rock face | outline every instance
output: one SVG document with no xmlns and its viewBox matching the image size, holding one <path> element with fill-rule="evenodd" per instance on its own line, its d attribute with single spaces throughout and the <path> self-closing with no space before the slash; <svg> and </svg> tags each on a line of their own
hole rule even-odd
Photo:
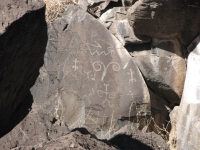
<svg viewBox="0 0 200 150">
<path fill-rule="evenodd" d="M 43 60 L 47 39 L 47 26 L 45 20 L 45 9 L 44 4 L 41 0 L 27 1 L 12 1 L 2 0 L 0 4 L 0 13 L 1 11 L 0 20 L 0 117 L 1 121 L 0 128 L 0 137 L 10 130 L 24 118 L 28 113 L 32 103 L 33 99 L 30 93 L 30 89 L 33 85 L 39 73 L 39 68 L 43 65 Z"/>
<path fill-rule="evenodd" d="M 157 38 L 164 38 L 171 39 L 177 36 L 180 41 L 180 43 L 186 46 L 189 45 L 192 40 L 197 36 L 200 31 L 200 27 L 199 29 L 200 23 L 200 18 L 199 14 L 200 12 L 200 8 L 199 10 L 200 5 L 199 1 L 195 0 L 188 1 L 168 0 L 142 0 L 138 1 L 128 10 L 129 14 L 129 20 L 134 30 L 135 34 L 144 35 Z"/>
<path fill-rule="evenodd" d="M 153 38 L 151 47 L 147 45 L 146 48 L 148 49 L 143 49 L 143 47 L 140 48 L 142 49 L 136 48 L 137 50 L 133 51 L 132 54 L 137 65 L 141 71 L 146 81 L 149 86 L 155 93 L 171 103 L 178 104 L 179 104 L 181 96 L 182 96 L 182 91 L 184 83 L 186 68 L 185 60 L 184 59 L 181 52 L 181 48 L 179 43 L 178 40 L 164 40 L 154 39 Z"/>
<path fill-rule="evenodd" d="M 199 113 L 200 103 L 200 78 L 199 80 L 200 72 L 200 34 L 190 45 L 188 48 L 189 51 L 193 51 L 189 54 L 187 68 L 187 72 L 186 77 L 184 88 L 183 95 L 181 102 L 181 105 L 175 109 L 173 111 L 170 115 L 172 122 L 173 130 L 171 133 L 170 137 L 171 143 L 171 147 L 174 148 L 174 146 L 178 150 L 187 149 L 191 149 L 191 150 L 200 148 L 200 143 L 199 139 L 200 129 L 199 131 L 200 123 L 200 117 Z M 176 141 L 176 145 L 175 145 L 173 145 L 172 141 Z"/>
<path fill-rule="evenodd" d="M 112 9 L 110 9 L 101 15 L 100 20 L 109 30 L 122 44 L 124 46 L 130 44 L 136 44 L 147 43 L 151 41 L 151 38 L 146 36 L 137 35 L 137 36 L 135 35 L 133 30 L 131 26 L 129 25 L 127 16 L 127 12 L 125 8 L 126 7 L 115 7 Z"/>
<path fill-rule="evenodd" d="M 171 105 L 169 104 L 171 103 L 157 95 L 150 89 L 149 88 L 151 103 L 151 113 L 152 119 L 150 124 L 147 130 L 149 131 L 153 131 L 158 134 L 162 133 L 163 134 L 167 134 L 164 132 L 169 131 L 170 131 L 170 127 L 169 120 L 170 122 L 169 114 L 172 109 L 173 109 L 173 105 Z M 162 129 L 163 127 L 167 130 L 161 131 L 160 132 L 159 128 Z"/>
<path fill-rule="evenodd" d="M 145 113 L 149 112 L 149 108 L 150 99 L 147 87 L 137 67 L 131 57 L 126 50 L 117 39 L 112 36 L 102 24 L 95 20 L 92 16 L 75 6 L 69 4 L 62 18 L 55 21 L 49 26 L 49 40 L 47 46 L 47 50 L 45 54 L 44 66 L 40 70 L 40 74 L 34 86 L 32 87 L 31 92 L 35 101 L 34 102 L 35 108 L 39 107 L 52 118 L 54 118 L 58 121 L 68 125 L 69 129 L 85 125 L 91 129 L 98 131 L 102 130 L 108 132 L 110 126 L 114 124 L 116 120 L 125 117 L 136 116 L 138 112 Z M 69 14 L 72 14 L 70 19 Z M 138 87 L 135 89 L 132 87 Z M 136 111 L 136 107 L 139 109 Z"/>
</svg>

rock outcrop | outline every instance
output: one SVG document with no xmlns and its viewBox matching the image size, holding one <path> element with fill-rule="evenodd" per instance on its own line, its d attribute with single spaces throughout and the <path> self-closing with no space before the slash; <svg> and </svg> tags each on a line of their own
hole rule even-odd
<svg viewBox="0 0 200 150">
<path fill-rule="evenodd" d="M 199 10 L 200 5 L 199 1 L 195 0 L 179 0 L 181 1 L 175 0 L 140 0 L 130 7 L 128 11 L 129 13 L 129 21 L 132 26 L 134 30 L 135 34 L 142 35 L 146 35 L 151 37 L 160 38 L 171 39 L 176 37 L 179 39 L 180 43 L 186 46 L 188 46 L 193 39 L 199 34 L 200 30 L 199 25 L 200 27 L 200 8 Z"/>
<path fill-rule="evenodd" d="M 135 35 L 133 30 L 131 26 L 129 25 L 128 21 L 127 12 L 125 8 L 126 7 L 115 7 L 112 9 L 110 9 L 101 15 L 100 20 L 109 30 L 114 36 L 118 38 L 118 39 L 122 44 L 124 46 L 130 44 L 138 44 L 147 43 L 151 41 L 151 38 L 146 36 L 137 35 L 137 36 Z"/>
<path fill-rule="evenodd" d="M 148 131 L 153 131 L 167 139 L 170 131 L 170 123 L 169 113 L 171 112 L 172 131 L 170 136 L 171 148 L 175 145 L 178 150 L 187 149 L 199 149 L 198 130 L 200 126 L 198 121 L 199 95 L 199 46 L 200 36 L 190 43 L 200 33 L 200 3 L 196 0 L 189 1 L 167 0 L 82 0 L 56 1 L 55 4 L 45 0 L 47 4 L 46 21 L 45 20 L 45 3 L 40 0 L 31 0 L 7 1 L 3 0 L 0 5 L 0 121 L 0 149 L 77 149 L 149 149 L 169 149 L 154 133 L 144 133 Z M 85 127 L 90 132 L 75 131 L 71 132 L 74 128 Z M 188 68 L 185 82 L 186 64 Z M 107 139 L 110 141 L 101 141 L 97 139 Z M 182 97 L 181 105 L 177 107 L 180 103 Z"/>
<path fill-rule="evenodd" d="M 136 116 L 139 110 L 142 113 L 149 113 L 150 109 L 150 99 L 147 87 L 138 68 L 126 50 L 117 39 L 113 37 L 103 25 L 90 15 L 78 7 L 73 5 L 69 5 L 64 13 L 62 18 L 55 20 L 49 27 L 49 40 L 47 46 L 47 50 L 45 54 L 44 66 L 40 70 L 40 74 L 35 84 L 31 89 L 31 92 L 33 96 L 35 108 L 41 107 L 42 111 L 49 115 L 52 119 L 54 118 L 58 121 L 68 125 L 69 129 L 85 125 L 92 129 L 98 131 L 102 130 L 107 132 L 112 124 L 116 122 L 116 118 L 120 119 L 124 117 Z M 68 17 L 70 13 L 72 17 Z M 134 109 L 138 107 L 137 111 Z M 135 89 L 132 87 L 138 87 Z"/>
<path fill-rule="evenodd" d="M 186 68 L 186 64 L 181 51 L 181 47 L 177 39 L 173 40 L 163 40 L 155 39 L 153 38 L 151 47 L 147 47 L 151 49 L 142 49 L 136 48 L 138 49 L 131 52 L 131 53 L 137 65 L 141 71 L 146 81 L 149 86 L 155 93 L 171 103 L 178 104 L 180 103 L 180 99 L 182 95 L 182 91 L 184 83 L 185 77 Z"/>
<path fill-rule="evenodd" d="M 190 45 L 188 48 L 189 51 L 191 51 L 188 58 L 187 69 L 186 78 L 184 88 L 183 95 L 180 106 L 178 106 L 171 112 L 170 116 L 172 121 L 172 125 L 173 129 L 170 136 L 171 145 L 172 149 L 176 147 L 176 150 L 190 149 L 191 150 L 200 149 L 200 140 L 199 142 L 200 132 L 199 128 L 200 126 L 200 77 L 200 34 Z"/>
<path fill-rule="evenodd" d="M 33 85 L 39 73 L 39 69 L 42 65 L 44 56 L 47 39 L 47 26 L 45 20 L 45 5 L 42 0 L 26 1 L 12 1 L 2 0 L 0 4 L 0 13 L 1 11 L 0 20 L 0 117 L 1 121 L 0 128 L 0 137 L 9 131 L 25 117 L 28 113 L 32 103 L 33 99 L 31 94 L 30 89 Z"/>
</svg>

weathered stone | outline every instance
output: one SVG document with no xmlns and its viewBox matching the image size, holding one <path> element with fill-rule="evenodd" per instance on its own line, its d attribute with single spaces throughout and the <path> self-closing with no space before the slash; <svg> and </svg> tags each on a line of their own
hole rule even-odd
<svg viewBox="0 0 200 150">
<path fill-rule="evenodd" d="M 137 46 L 137 51 L 133 51 L 131 55 L 135 56 L 133 57 L 134 60 L 138 66 L 142 73 L 147 83 L 154 92 L 159 96 L 168 101 L 172 103 L 179 104 L 182 93 L 185 78 L 186 66 L 185 61 L 182 55 L 180 45 L 177 39 L 171 40 L 163 40 L 153 39 L 151 49 L 148 49 L 151 47 L 148 44 L 143 46 Z M 129 52 L 131 50 L 130 46 L 129 48 Z M 146 50 L 144 46 L 146 46 Z"/>
<path fill-rule="evenodd" d="M 136 106 L 142 112 L 149 112 L 149 107 L 148 107 L 142 111 L 142 105 L 150 104 L 148 90 L 144 81 L 137 67 L 131 57 L 126 50 L 115 37 L 111 35 L 103 25 L 90 15 L 77 7 L 78 6 L 69 5 L 66 10 L 66 12 L 71 12 L 71 16 L 64 14 L 62 18 L 55 21 L 49 25 L 49 39 L 45 56 L 45 64 L 40 70 L 40 74 L 35 84 L 31 90 L 34 100 L 34 105 L 41 107 L 40 111 L 37 110 L 40 115 L 44 112 L 49 115 L 50 118 L 54 118 L 58 121 L 68 125 L 70 129 L 84 125 L 90 128 L 90 130 L 97 131 L 102 130 L 108 132 L 109 128 L 119 119 L 123 117 L 133 116 L 137 115 Z"/>
<path fill-rule="evenodd" d="M 92 15 L 96 17 L 100 17 L 100 16 L 105 9 L 107 9 L 108 5 L 112 2 L 118 2 L 118 0 L 79 0 L 78 3 L 78 4 L 82 9 L 86 10 Z"/>
<path fill-rule="evenodd" d="M 137 0 L 123 0 L 124 2 L 124 6 L 129 7 L 133 5 Z"/>
<path fill-rule="evenodd" d="M 44 7 L 44 3 L 43 0 L 35 0 L 21 1 L 23 0 L 15 1 L 1 0 L 0 7 L 0 13 L 1 11 L 0 20 L 0 35 L 4 33 L 7 27 L 11 25 L 12 23 L 20 18 L 28 12 L 30 11 L 34 11 L 40 9 Z"/>
<path fill-rule="evenodd" d="M 110 27 L 112 23 L 116 20 L 122 20 L 127 19 L 127 13 L 124 7 L 115 7 L 111 9 L 110 9 L 101 15 L 101 17 L 99 18 L 102 23 L 108 28 Z"/>
<path fill-rule="evenodd" d="M 186 77 L 183 94 L 181 102 L 181 105 L 171 112 L 170 117 L 172 121 L 172 127 L 173 127 L 170 135 L 171 147 L 174 148 L 173 146 L 175 145 L 176 150 L 189 149 L 193 150 L 194 149 L 200 149 L 199 132 L 200 134 L 200 80 L 200 34 L 190 45 L 188 48 L 188 51 L 194 50 L 189 54 L 187 66 L 187 70 Z M 174 140 L 177 143 L 173 143 Z"/>
<path fill-rule="evenodd" d="M 137 44 L 146 43 L 150 42 L 151 38 L 146 36 L 140 36 L 142 35 L 136 36 L 134 33 L 132 28 L 129 24 L 128 22 L 127 13 L 124 7 L 114 7 L 114 8 L 107 11 L 101 15 L 100 20 L 109 30 L 115 37 L 117 37 L 122 44 L 122 45 L 133 44 Z"/>
<path fill-rule="evenodd" d="M 39 74 L 39 68 L 43 65 L 43 60 L 47 39 L 47 26 L 45 20 L 45 6 L 42 0 L 19 1 L 15 1 L 1 0 L 0 7 L 0 70 L 0 121 L 1 119 L 0 128 L 0 137 L 7 133 L 27 115 L 31 106 L 33 99 L 30 93 L 30 89 L 33 85 Z"/>
<path fill-rule="evenodd" d="M 116 37 L 117 37 L 124 46 L 128 44 L 136 44 L 147 43 L 151 41 L 151 38 L 146 36 L 139 36 L 141 35 L 136 36 L 133 31 L 133 30 L 130 26 L 128 22 L 128 20 L 117 20 L 113 22 L 109 29 L 110 32 Z"/>
<path fill-rule="evenodd" d="M 169 113 L 172 109 L 174 107 L 173 104 L 171 106 L 170 103 L 157 95 L 150 89 L 149 90 L 151 102 L 151 113 L 152 119 L 149 126 L 148 127 L 148 131 L 154 131 L 156 133 L 161 134 L 161 133 L 165 134 L 165 130 L 159 130 L 162 129 L 166 129 L 166 131 L 169 131 L 170 127 L 169 122 L 170 121 L 169 117 Z"/>
<path fill-rule="evenodd" d="M 142 0 L 138 1 L 128 10 L 129 14 L 129 19 L 131 25 L 132 25 L 135 34 L 144 35 L 151 36 L 149 37 L 164 38 L 171 39 L 177 36 L 180 41 L 180 43 L 186 46 L 189 45 L 192 40 L 199 34 L 200 30 L 199 25 L 200 27 L 200 2 L 196 0 L 187 1 L 179 0 L 181 1 L 175 0 Z"/>
</svg>

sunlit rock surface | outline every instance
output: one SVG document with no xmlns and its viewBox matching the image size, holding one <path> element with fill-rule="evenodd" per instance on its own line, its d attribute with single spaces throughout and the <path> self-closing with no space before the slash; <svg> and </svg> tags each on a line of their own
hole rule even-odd
<svg viewBox="0 0 200 150">
<path fill-rule="evenodd" d="M 191 51 L 188 58 L 187 69 L 186 78 L 184 88 L 183 95 L 180 106 L 175 108 L 170 115 L 172 122 L 173 129 L 170 136 L 170 140 L 173 142 L 173 141 L 177 140 L 176 143 L 176 149 L 178 150 L 189 149 L 187 150 L 199 149 L 200 147 L 200 94 L 200 34 L 190 45 L 188 48 L 189 51 Z M 173 143 L 172 143 L 172 147 L 173 147 Z"/>
</svg>

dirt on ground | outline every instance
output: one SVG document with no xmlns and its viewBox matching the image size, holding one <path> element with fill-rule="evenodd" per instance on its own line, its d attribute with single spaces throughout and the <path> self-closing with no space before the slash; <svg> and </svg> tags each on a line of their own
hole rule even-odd
<svg viewBox="0 0 200 150">
<path fill-rule="evenodd" d="M 109 140 L 101 140 L 97 139 L 94 135 L 90 134 L 85 128 L 81 128 L 75 129 L 68 134 L 64 136 L 62 136 L 56 139 L 49 142 L 45 142 L 37 145 L 31 146 L 23 146 L 17 147 L 11 150 L 169 150 L 169 148 L 165 141 L 158 135 L 154 133 L 145 133 L 131 126 L 125 126 L 115 133 L 113 135 L 111 139 Z"/>
<path fill-rule="evenodd" d="M 169 146 L 167 145 L 165 140 L 160 136 L 156 134 L 153 132 L 147 133 L 143 131 L 139 130 L 135 127 L 131 125 L 127 125 L 125 126 L 115 133 L 114 133 L 112 137 L 109 141 L 112 145 L 116 145 L 120 150 L 169 150 Z"/>
</svg>

